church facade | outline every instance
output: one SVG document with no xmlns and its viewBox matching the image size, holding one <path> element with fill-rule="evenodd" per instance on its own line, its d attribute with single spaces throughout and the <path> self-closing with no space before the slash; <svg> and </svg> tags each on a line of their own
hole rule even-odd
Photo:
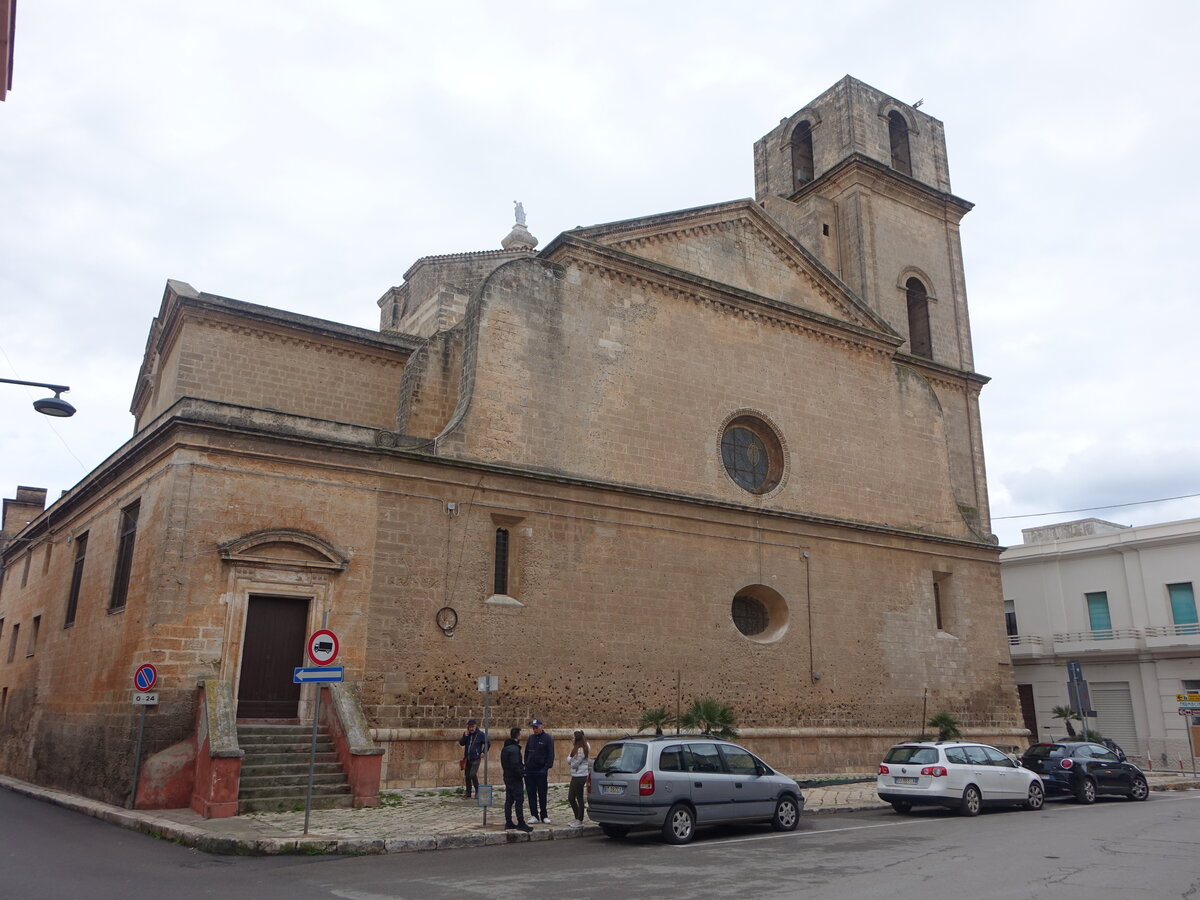
<svg viewBox="0 0 1200 900">
<path fill-rule="evenodd" d="M 991 536 L 977 398 L 987 379 L 974 371 L 958 227 L 970 204 L 950 193 L 943 128 L 939 121 L 848 76 L 754 144 L 756 197 L 572 230 L 538 250 L 521 213 L 501 249 L 421 258 L 379 300 L 380 330 L 374 332 L 203 293 L 182 282 L 168 282 L 133 395 L 134 437 L 48 509 L 35 488 L 6 502 L 0 611 L 1 771 L 116 801 L 132 764 L 130 676 L 141 661 L 158 666 L 160 702 L 147 716 L 146 752 L 163 754 L 195 728 L 198 681 L 228 683 L 241 719 L 294 719 L 310 712 L 313 687 L 291 684 L 308 634 L 324 625 L 337 633 L 346 679 L 383 754 L 382 786 L 456 783 L 461 722 L 482 712 L 478 676 L 499 676 L 489 707 L 494 728 L 544 719 L 551 731 L 584 728 L 594 740 L 634 730 L 643 711 L 709 696 L 733 707 L 744 742 L 790 772 L 872 770 L 889 743 L 921 734 L 924 717 L 949 710 L 971 735 L 1006 746 L 1024 743 L 1002 611 L 997 544 Z"/>
</svg>

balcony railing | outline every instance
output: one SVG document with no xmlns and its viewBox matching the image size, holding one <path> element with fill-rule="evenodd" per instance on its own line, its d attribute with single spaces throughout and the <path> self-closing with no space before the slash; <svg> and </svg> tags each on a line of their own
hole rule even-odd
<svg viewBox="0 0 1200 900">
<path fill-rule="evenodd" d="M 1010 646 L 1040 646 L 1044 644 L 1044 640 L 1041 635 L 1033 634 L 1018 634 L 1008 636 Z"/>
<path fill-rule="evenodd" d="M 1137 639 L 1142 637 L 1142 630 L 1135 628 L 1122 628 L 1114 629 L 1110 628 L 1078 632 L 1057 633 L 1053 634 L 1053 642 L 1058 643 L 1085 642 L 1124 639 Z"/>
<path fill-rule="evenodd" d="M 1200 635 L 1200 623 L 1189 623 L 1187 624 L 1177 624 L 1161 626 L 1151 626 L 1144 629 L 1146 637 L 1168 637 L 1194 635 Z"/>
</svg>

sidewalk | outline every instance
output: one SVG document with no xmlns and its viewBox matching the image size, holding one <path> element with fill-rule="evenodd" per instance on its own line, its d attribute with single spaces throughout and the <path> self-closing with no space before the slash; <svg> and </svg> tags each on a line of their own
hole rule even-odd
<svg viewBox="0 0 1200 900">
<path fill-rule="evenodd" d="M 308 835 L 303 834 L 304 812 L 258 813 L 219 819 L 206 819 L 191 810 L 129 810 L 0 775 L 0 787 L 138 831 L 214 853 L 262 855 L 285 854 L 379 854 L 468 847 L 532 841 L 570 839 L 600 834 L 600 828 L 592 823 L 576 826 L 567 802 L 567 784 L 550 785 L 548 804 L 552 825 L 538 824 L 530 834 L 503 830 L 503 790 L 496 790 L 497 805 L 487 810 L 487 826 L 483 824 L 483 810 L 448 788 L 407 789 L 384 794 L 382 807 L 371 809 L 312 810 Z M 875 794 L 873 774 L 858 783 L 803 788 L 806 815 L 887 807 Z M 1200 780 L 1187 775 L 1146 773 L 1152 790 L 1200 788 Z M 856 777 L 805 775 L 800 780 Z"/>
</svg>

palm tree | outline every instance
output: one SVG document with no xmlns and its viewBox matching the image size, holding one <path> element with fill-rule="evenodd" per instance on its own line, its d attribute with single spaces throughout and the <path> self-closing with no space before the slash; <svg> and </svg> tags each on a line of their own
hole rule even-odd
<svg viewBox="0 0 1200 900">
<path fill-rule="evenodd" d="M 656 735 L 663 735 L 665 726 L 672 724 L 673 718 L 665 708 L 659 707 L 660 708 L 649 709 L 644 711 L 638 725 L 638 730 L 642 730 L 653 727 Z"/>
<path fill-rule="evenodd" d="M 1075 737 L 1076 733 L 1072 724 L 1072 720 L 1081 721 L 1080 715 L 1069 706 L 1062 705 L 1052 708 L 1052 718 L 1063 720 L 1066 728 L 1068 737 Z"/>
<path fill-rule="evenodd" d="M 930 727 L 938 730 L 938 741 L 943 741 L 962 738 L 959 722 L 948 711 L 942 711 L 931 717 L 926 724 Z"/>
<path fill-rule="evenodd" d="M 680 725 L 687 728 L 695 728 L 706 734 L 714 735 L 724 739 L 737 738 L 737 732 L 734 727 L 736 720 L 731 708 L 710 698 L 693 699 L 692 707 L 680 718 Z"/>
</svg>

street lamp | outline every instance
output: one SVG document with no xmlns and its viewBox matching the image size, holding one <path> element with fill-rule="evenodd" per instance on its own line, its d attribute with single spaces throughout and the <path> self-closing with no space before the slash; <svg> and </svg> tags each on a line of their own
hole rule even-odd
<svg viewBox="0 0 1200 900">
<path fill-rule="evenodd" d="M 71 390 L 68 386 L 19 380 L 0 378 L 0 383 L 4 383 L 28 386 L 33 386 L 46 388 L 55 392 L 55 396 L 51 398 L 42 398 L 33 402 L 34 409 L 42 414 L 55 417 L 69 417 L 74 415 L 76 411 L 75 407 L 60 397 L 61 393 Z"/>
</svg>

